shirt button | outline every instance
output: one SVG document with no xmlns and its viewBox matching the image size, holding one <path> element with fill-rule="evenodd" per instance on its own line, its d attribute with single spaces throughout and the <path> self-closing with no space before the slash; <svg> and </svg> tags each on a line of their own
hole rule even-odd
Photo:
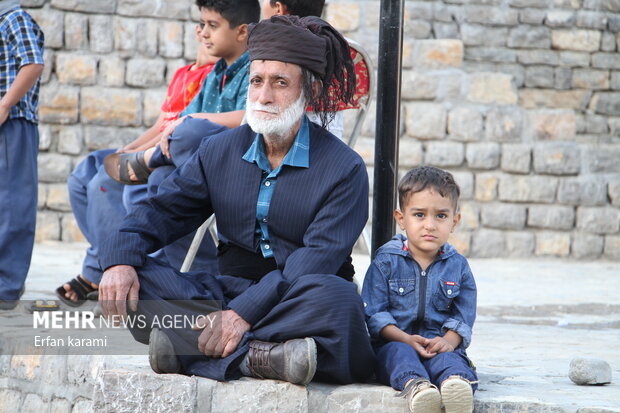
<svg viewBox="0 0 620 413">
<path fill-rule="evenodd" d="M 263 218 L 262 221 L 263 223 L 267 223 L 267 218 Z"/>
<path fill-rule="evenodd" d="M 271 183 L 270 181 L 266 181 L 265 184 L 266 187 L 268 187 L 272 184 Z"/>
<path fill-rule="evenodd" d="M 448 295 L 452 294 L 452 290 L 447 290 Z"/>
<path fill-rule="evenodd" d="M 270 249 L 270 245 L 268 244 L 266 244 L 265 247 L 266 250 L 269 250 Z"/>
<path fill-rule="evenodd" d="M 399 292 L 402 293 L 404 292 L 404 288 L 400 287 L 402 288 L 399 288 Z"/>
</svg>

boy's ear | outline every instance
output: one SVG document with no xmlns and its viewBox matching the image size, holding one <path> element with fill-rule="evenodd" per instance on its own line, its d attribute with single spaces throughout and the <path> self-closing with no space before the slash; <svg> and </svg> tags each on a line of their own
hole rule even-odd
<svg viewBox="0 0 620 413">
<path fill-rule="evenodd" d="M 453 225 L 451 231 L 451 233 L 454 232 L 455 229 L 459 222 L 460 222 L 461 218 L 461 214 L 460 212 L 456 214 L 453 220 Z"/>
<path fill-rule="evenodd" d="M 394 212 L 394 218 L 398 224 L 401 230 L 405 230 L 403 222 L 404 216 L 402 212 L 398 209 L 397 208 Z"/>
<path fill-rule="evenodd" d="M 287 6 L 278 1 L 277 3 L 276 1 L 276 14 L 279 15 L 286 15 L 290 14 Z"/>
<path fill-rule="evenodd" d="M 242 24 L 237 27 L 237 41 L 240 43 L 245 43 L 247 42 L 248 34 L 248 25 L 246 24 Z"/>
</svg>

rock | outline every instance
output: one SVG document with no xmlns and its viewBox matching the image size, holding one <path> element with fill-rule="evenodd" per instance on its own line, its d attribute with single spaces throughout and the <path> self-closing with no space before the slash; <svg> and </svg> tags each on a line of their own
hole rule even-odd
<svg viewBox="0 0 620 413">
<path fill-rule="evenodd" d="M 606 384 L 611 383 L 611 366 L 605 361 L 601 359 L 589 358 L 575 358 L 570 362 L 569 374 L 569 378 L 575 383 L 579 385 L 598 384 Z"/>
</svg>

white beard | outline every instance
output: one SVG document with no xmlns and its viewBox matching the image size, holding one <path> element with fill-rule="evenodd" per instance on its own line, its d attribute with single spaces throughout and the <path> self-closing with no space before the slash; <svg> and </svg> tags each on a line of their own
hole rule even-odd
<svg viewBox="0 0 620 413">
<path fill-rule="evenodd" d="M 295 125 L 305 113 L 306 105 L 306 100 L 301 92 L 298 99 L 283 110 L 279 107 L 274 105 L 263 105 L 257 102 L 251 102 L 248 95 L 246 106 L 246 118 L 247 122 L 254 132 L 273 138 L 277 137 L 282 138 L 291 133 Z M 264 119 L 257 116 L 255 111 L 264 111 L 278 115 L 274 118 L 268 119 Z"/>
</svg>

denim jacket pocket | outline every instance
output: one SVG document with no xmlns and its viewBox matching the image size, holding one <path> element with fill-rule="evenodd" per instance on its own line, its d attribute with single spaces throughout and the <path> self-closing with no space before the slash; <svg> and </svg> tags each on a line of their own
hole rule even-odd
<svg viewBox="0 0 620 413">
<path fill-rule="evenodd" d="M 389 281 L 389 285 L 390 291 L 389 295 L 390 305 L 394 310 L 401 311 L 410 311 L 415 304 L 416 300 L 416 297 L 414 293 L 415 289 L 415 279 L 394 279 Z"/>
<path fill-rule="evenodd" d="M 435 293 L 433 297 L 433 304 L 438 311 L 445 312 L 449 311 L 453 300 L 460 294 L 459 286 L 456 282 L 440 279 L 439 282 L 439 287 Z"/>
</svg>

